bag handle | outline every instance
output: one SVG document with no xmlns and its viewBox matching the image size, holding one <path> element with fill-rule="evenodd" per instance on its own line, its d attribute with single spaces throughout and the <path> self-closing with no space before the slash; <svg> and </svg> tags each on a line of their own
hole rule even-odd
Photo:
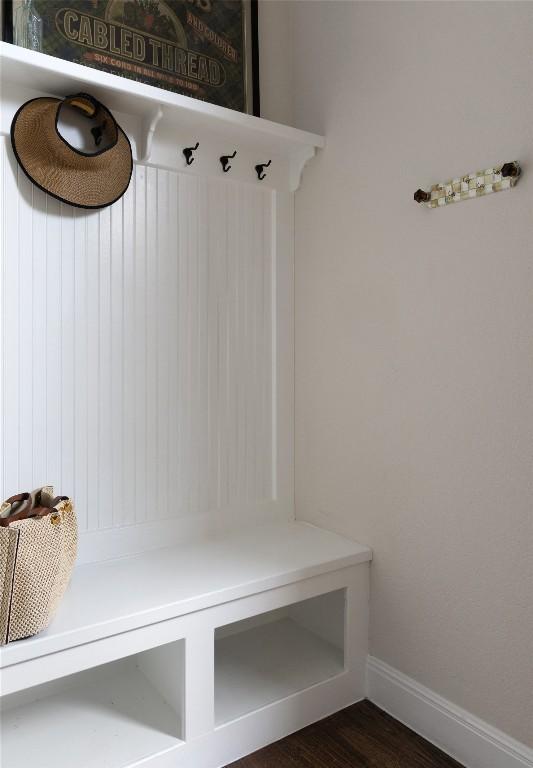
<svg viewBox="0 0 533 768">
<path fill-rule="evenodd" d="M 0 514 L 0 526 L 7 527 L 11 522 L 28 517 L 32 506 L 32 500 L 31 493 L 23 493 L 17 494 L 7 499 L 2 505 L 3 510 Z M 15 510 L 12 509 L 16 505 Z"/>
<path fill-rule="evenodd" d="M 24 519 L 33 518 L 41 518 L 53 512 L 58 504 L 69 499 L 69 496 L 56 496 L 51 502 L 49 506 L 44 506 L 40 505 L 32 506 L 32 494 L 28 493 L 22 493 L 11 497 L 4 502 L 3 507 L 11 506 L 15 504 L 21 504 L 20 508 L 17 507 L 16 512 L 10 512 L 6 515 L 0 518 L 0 526 L 7 527 L 13 522 Z M 40 491 L 36 494 L 35 498 L 41 500 Z"/>
<path fill-rule="evenodd" d="M 51 501 L 50 506 L 36 506 L 31 510 L 31 514 L 27 517 L 34 517 L 39 518 L 58 510 L 56 508 L 58 504 L 64 501 L 68 501 L 69 497 L 67 496 L 57 496 Z"/>
</svg>

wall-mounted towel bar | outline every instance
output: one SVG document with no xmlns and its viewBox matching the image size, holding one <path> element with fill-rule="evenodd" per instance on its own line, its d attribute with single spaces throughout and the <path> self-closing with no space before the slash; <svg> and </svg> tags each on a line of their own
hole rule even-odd
<svg viewBox="0 0 533 768">
<path fill-rule="evenodd" d="M 435 208 L 462 201 L 511 188 L 515 185 L 521 174 L 521 168 L 517 160 L 486 169 L 464 175 L 445 182 L 434 184 L 428 193 L 420 188 L 414 194 L 414 200 L 419 203 L 424 203 L 430 208 Z"/>
</svg>

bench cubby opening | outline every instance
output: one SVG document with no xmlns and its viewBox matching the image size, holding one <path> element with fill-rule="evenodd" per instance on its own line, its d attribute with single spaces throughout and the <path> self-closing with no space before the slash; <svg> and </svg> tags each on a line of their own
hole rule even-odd
<svg viewBox="0 0 533 768">
<path fill-rule="evenodd" d="M 215 725 L 219 726 L 337 676 L 345 671 L 346 589 L 341 589 L 217 628 L 215 632 Z"/>
<path fill-rule="evenodd" d="M 120 768 L 142 759 L 174 748 L 182 743 L 184 715 L 184 685 L 185 641 L 180 640 L 21 691 L 2 698 L 1 763 L 12 768 L 27 768 L 32 765 L 47 768 Z"/>
</svg>

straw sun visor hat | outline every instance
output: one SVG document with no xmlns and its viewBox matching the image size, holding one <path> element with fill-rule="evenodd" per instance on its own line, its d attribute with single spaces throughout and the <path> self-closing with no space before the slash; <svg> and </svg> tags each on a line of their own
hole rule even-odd
<svg viewBox="0 0 533 768">
<path fill-rule="evenodd" d="M 11 126 L 11 140 L 16 159 L 30 180 L 46 192 L 63 202 L 82 208 L 100 208 L 110 205 L 119 199 L 129 186 L 133 165 L 130 142 L 107 108 L 88 94 L 81 93 L 63 99 L 44 97 L 33 99 L 25 103 L 16 113 Z M 86 152 L 74 146 L 60 133 L 58 125 L 61 120 L 69 118 L 68 112 L 74 112 L 77 118 L 80 114 L 89 121 L 84 128 L 89 128 L 95 148 L 93 152 Z"/>
</svg>

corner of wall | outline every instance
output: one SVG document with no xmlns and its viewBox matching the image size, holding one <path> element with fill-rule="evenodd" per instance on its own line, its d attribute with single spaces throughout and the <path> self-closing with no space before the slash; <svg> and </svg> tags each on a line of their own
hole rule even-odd
<svg viewBox="0 0 533 768">
<path fill-rule="evenodd" d="M 293 25 L 292 1 L 288 0 L 259 0 L 259 61 L 261 117 L 277 122 L 289 125 L 293 125 L 292 93 L 293 67 L 292 53 Z"/>
</svg>

